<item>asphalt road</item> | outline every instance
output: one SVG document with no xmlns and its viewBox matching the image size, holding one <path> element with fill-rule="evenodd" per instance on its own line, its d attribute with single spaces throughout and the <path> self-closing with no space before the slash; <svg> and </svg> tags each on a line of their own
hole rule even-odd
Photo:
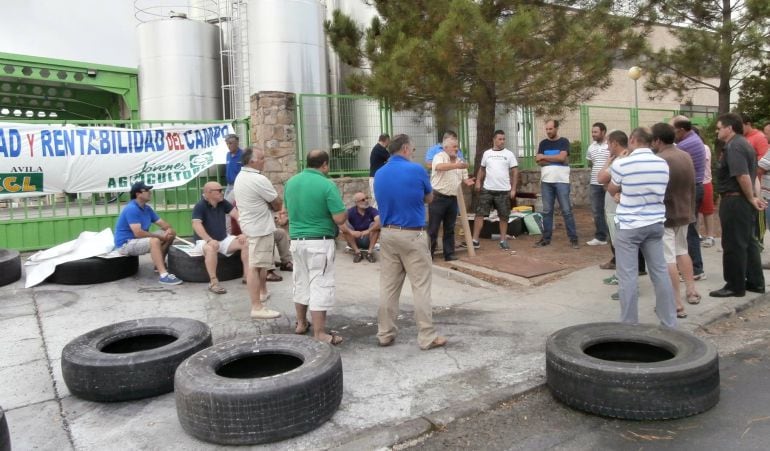
<svg viewBox="0 0 770 451">
<path fill-rule="evenodd" d="M 721 398 L 718 405 L 705 413 L 684 419 L 665 421 L 623 421 L 594 416 L 570 409 L 556 401 L 544 386 L 501 405 L 497 409 L 452 423 L 447 428 L 393 448 L 399 450 L 467 450 L 472 449 L 501 450 L 765 450 L 770 448 L 770 302 L 765 300 L 737 316 L 718 322 L 698 331 L 698 335 L 713 341 L 718 346 L 720 358 Z"/>
</svg>

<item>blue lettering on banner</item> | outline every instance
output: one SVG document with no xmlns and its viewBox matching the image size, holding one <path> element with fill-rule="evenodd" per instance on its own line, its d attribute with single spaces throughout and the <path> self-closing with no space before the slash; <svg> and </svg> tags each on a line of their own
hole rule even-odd
<svg viewBox="0 0 770 451">
<path fill-rule="evenodd" d="M 7 129 L 7 137 L 2 128 L 0 128 L 0 154 L 7 158 L 14 158 L 19 157 L 21 150 L 21 135 L 17 129 Z"/>
</svg>

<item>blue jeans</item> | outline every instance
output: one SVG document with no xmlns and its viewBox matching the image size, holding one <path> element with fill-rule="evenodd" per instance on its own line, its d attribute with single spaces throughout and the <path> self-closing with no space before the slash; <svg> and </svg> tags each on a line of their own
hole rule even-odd
<svg viewBox="0 0 770 451">
<path fill-rule="evenodd" d="M 616 233 L 615 251 L 616 259 L 616 273 L 618 280 L 621 309 L 620 322 L 635 324 L 639 322 L 638 315 L 638 253 L 641 249 L 647 264 L 647 270 L 654 286 L 656 301 L 656 313 L 662 325 L 670 327 L 677 327 L 676 308 L 672 284 L 663 253 L 663 239 L 664 227 L 662 223 L 658 223 L 635 229 L 623 229 L 617 228 Z"/>
<path fill-rule="evenodd" d="M 704 272 L 704 268 L 701 251 L 701 247 L 697 221 L 688 225 L 687 235 L 688 253 L 691 258 L 693 267 L 693 274 L 696 275 Z M 702 182 L 701 183 L 696 184 L 696 194 L 695 198 L 696 208 L 696 217 L 704 196 L 704 190 Z"/>
<path fill-rule="evenodd" d="M 553 214 L 555 202 L 557 199 L 564 218 L 568 236 L 570 240 L 577 241 L 578 238 L 570 201 L 570 184 L 566 183 L 555 183 L 541 182 L 541 196 L 543 205 L 543 209 L 542 213 L 544 230 L 542 239 L 545 241 L 551 241 L 553 230 Z"/>
<path fill-rule="evenodd" d="M 592 185 L 590 187 L 590 196 L 591 208 L 595 226 L 595 239 L 602 241 L 607 241 L 609 233 L 608 225 L 607 225 L 604 206 L 605 204 L 605 191 L 602 185 Z"/>
</svg>

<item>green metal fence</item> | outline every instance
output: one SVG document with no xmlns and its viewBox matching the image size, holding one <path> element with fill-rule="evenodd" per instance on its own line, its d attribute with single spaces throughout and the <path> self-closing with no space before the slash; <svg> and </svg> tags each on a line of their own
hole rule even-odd
<svg viewBox="0 0 770 451">
<path fill-rule="evenodd" d="M 393 111 L 386 103 L 371 97 L 352 95 L 300 94 L 298 102 L 298 138 L 297 155 L 299 168 L 304 167 L 306 154 L 316 147 L 330 151 L 330 175 L 334 177 L 341 176 L 369 176 L 369 153 L 381 133 L 397 134 L 406 133 L 411 137 L 416 149 L 414 161 L 423 162 L 426 151 L 438 141 L 444 130 L 438 130 L 437 121 L 432 113 L 415 111 Z M 535 148 L 533 136 L 533 115 L 531 111 L 522 109 L 506 110 L 500 107 L 497 115 L 496 128 L 505 130 L 509 135 L 508 147 L 517 150 L 521 156 L 522 167 L 535 167 L 534 160 Z M 455 119 L 460 146 L 467 161 L 473 163 L 476 150 L 476 112 L 457 110 Z"/>
<path fill-rule="evenodd" d="M 592 143 L 591 132 L 592 125 L 597 122 L 603 122 L 607 127 L 608 132 L 616 129 L 629 133 L 635 128 L 641 126 L 650 126 L 659 122 L 667 122 L 673 117 L 681 113 L 678 109 L 660 109 L 616 107 L 589 105 L 581 105 L 579 111 L 580 135 L 580 154 L 571 157 L 571 165 L 575 167 L 585 167 L 587 147 Z M 698 123 L 710 118 L 711 114 L 702 112 L 701 117 L 692 118 L 693 122 Z"/>
<path fill-rule="evenodd" d="M 4 198 L 0 203 L 0 248 L 9 248 L 23 251 L 47 248 L 74 239 L 84 230 L 96 231 L 114 227 L 116 219 L 124 205 L 129 201 L 128 193 L 70 193 L 34 197 Z M 224 179 L 224 166 L 214 166 L 184 186 L 153 191 L 152 207 L 183 236 L 192 234 L 191 219 L 192 208 L 200 197 L 202 186 L 208 181 Z M 249 120 L 233 121 L 57 121 L 37 122 L 41 124 L 70 124 L 95 127 L 102 126 L 132 128 L 160 127 L 177 125 L 225 122 L 233 124 L 235 129 L 247 130 L 241 141 L 243 148 L 249 145 Z"/>
</svg>

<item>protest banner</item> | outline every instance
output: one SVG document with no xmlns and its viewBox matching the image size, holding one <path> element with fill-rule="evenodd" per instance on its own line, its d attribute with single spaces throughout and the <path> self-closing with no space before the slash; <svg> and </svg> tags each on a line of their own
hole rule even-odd
<svg viewBox="0 0 770 451">
<path fill-rule="evenodd" d="M 136 129 L 108 127 L 85 127 L 69 125 L 48 125 L 9 123 L 0 123 L 0 198 L 11 196 L 28 196 L 59 193 L 115 192 L 128 191 L 133 183 L 142 181 L 159 189 L 184 185 L 215 164 L 224 163 L 227 150 L 224 138 L 232 132 L 232 126 L 223 123 Z"/>
</svg>

